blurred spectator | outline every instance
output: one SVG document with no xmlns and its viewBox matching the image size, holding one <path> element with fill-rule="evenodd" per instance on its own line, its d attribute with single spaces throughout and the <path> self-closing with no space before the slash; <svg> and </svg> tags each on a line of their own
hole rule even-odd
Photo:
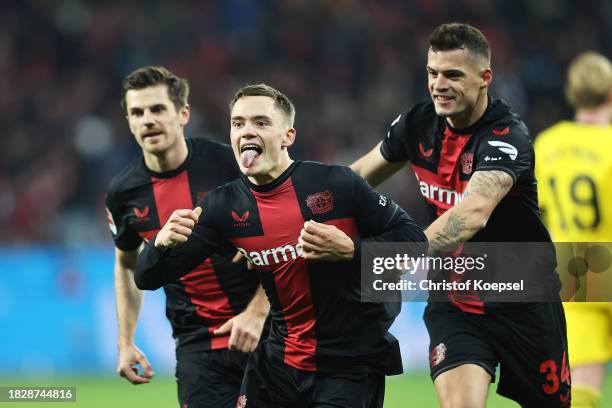
<svg viewBox="0 0 612 408">
<path fill-rule="evenodd" d="M 102 194 L 110 176 L 138 152 L 119 109 L 119 88 L 115 85 L 130 71 L 145 64 L 161 64 L 192 80 L 193 119 L 186 134 L 202 134 L 226 142 L 229 98 L 240 85 L 262 81 L 285 90 L 301 109 L 296 126 L 300 131 L 299 143 L 291 150 L 296 158 L 348 164 L 378 140 L 397 109 L 427 97 L 425 93 L 423 52 L 429 31 L 441 22 L 459 21 L 474 24 L 484 31 L 495 48 L 493 94 L 511 101 L 534 133 L 571 114 L 561 95 L 564 68 L 572 56 L 588 48 L 609 55 L 612 48 L 612 5 L 604 0 L 545 0 L 541 1 L 431 0 L 400 1 L 342 0 L 228 0 L 117 2 L 10 0 L 0 4 L 0 116 L 4 129 L 4 145 L 0 152 L 0 241 L 5 243 L 44 242 L 74 243 L 102 239 L 107 241 Z M 403 183 L 391 183 L 384 189 L 419 219 L 414 190 L 406 190 Z"/>
</svg>

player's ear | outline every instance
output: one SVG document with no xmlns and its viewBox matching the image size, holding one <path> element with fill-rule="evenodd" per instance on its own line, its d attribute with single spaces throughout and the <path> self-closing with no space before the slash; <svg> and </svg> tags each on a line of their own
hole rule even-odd
<svg viewBox="0 0 612 408">
<path fill-rule="evenodd" d="M 281 145 L 282 148 L 287 148 L 293 144 L 295 140 L 296 134 L 296 129 L 292 127 L 287 130 L 283 136 L 283 139 Z"/>
<path fill-rule="evenodd" d="M 188 122 L 190 117 L 190 106 L 189 104 L 185 104 L 179 111 L 180 121 L 181 126 L 185 126 Z"/>
<path fill-rule="evenodd" d="M 481 75 L 481 89 L 488 87 L 491 83 L 493 78 L 492 68 L 486 68 L 482 70 Z"/>
</svg>

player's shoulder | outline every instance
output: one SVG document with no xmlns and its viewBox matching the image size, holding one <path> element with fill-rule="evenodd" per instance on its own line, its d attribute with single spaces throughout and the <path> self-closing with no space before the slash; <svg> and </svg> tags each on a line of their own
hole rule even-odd
<svg viewBox="0 0 612 408">
<path fill-rule="evenodd" d="M 116 196 L 124 191 L 129 190 L 141 185 L 149 179 L 145 167 L 142 156 L 140 156 L 129 163 L 113 176 L 107 186 L 107 195 Z"/>
<path fill-rule="evenodd" d="M 524 143 L 531 144 L 532 138 L 528 129 L 525 123 L 519 115 L 504 101 L 500 99 L 491 100 L 490 105 L 485 113 L 483 123 L 480 129 L 480 138 L 491 139 L 495 139 L 511 141 L 518 143 Z"/>
<path fill-rule="evenodd" d="M 300 184 L 302 189 L 304 188 L 314 190 L 318 189 L 322 191 L 327 190 L 339 195 L 348 197 L 351 196 L 361 183 L 365 183 L 362 178 L 352 171 L 350 167 L 334 164 L 326 164 L 310 161 L 301 162 L 293 178 Z"/>
<path fill-rule="evenodd" d="M 576 126 L 572 122 L 566 121 L 561 121 L 545 129 L 537 135 L 535 143 L 538 146 L 542 146 L 550 143 L 554 141 L 557 143 L 563 138 L 567 135 L 575 132 Z"/>
<path fill-rule="evenodd" d="M 229 156 L 233 157 L 233 153 L 231 147 L 227 144 L 216 141 L 211 139 L 199 137 L 191 138 L 186 138 L 186 140 L 193 152 L 194 156 L 202 157 L 203 156 L 209 158 L 211 157 L 216 158 L 220 156 Z"/>
<path fill-rule="evenodd" d="M 422 101 L 405 110 L 401 113 L 391 122 L 391 126 L 400 122 L 409 127 L 419 126 L 423 124 L 438 119 L 433 102 L 431 101 Z"/>
<path fill-rule="evenodd" d="M 299 163 L 298 174 L 312 180 L 325 180 L 329 182 L 336 182 L 352 178 L 354 176 L 354 172 L 349 167 L 335 164 L 326 164 L 314 161 L 302 161 Z"/>
<path fill-rule="evenodd" d="M 200 137 L 190 137 L 185 139 L 190 143 L 194 150 L 199 153 L 206 150 L 219 151 L 231 151 L 231 147 L 227 144 L 216 141 L 208 138 Z"/>
<path fill-rule="evenodd" d="M 569 145 L 579 145 L 584 148 L 591 146 L 598 149 L 605 150 L 612 147 L 612 125 L 608 126 L 602 126 L 573 122 L 575 121 L 564 120 L 546 129 L 539 134 L 536 139 L 536 145 L 540 146 L 568 144 Z"/>
</svg>

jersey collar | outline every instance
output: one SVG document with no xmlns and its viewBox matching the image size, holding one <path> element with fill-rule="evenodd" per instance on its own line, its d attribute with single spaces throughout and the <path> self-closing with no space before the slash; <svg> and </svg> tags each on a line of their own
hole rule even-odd
<svg viewBox="0 0 612 408">
<path fill-rule="evenodd" d="M 291 175 L 299 165 L 302 162 L 295 160 L 281 175 L 272 181 L 266 184 L 261 185 L 257 185 L 253 183 L 249 180 L 247 176 L 243 175 L 241 176 L 250 189 L 257 192 L 269 192 L 275 189 L 286 181 Z"/>
</svg>

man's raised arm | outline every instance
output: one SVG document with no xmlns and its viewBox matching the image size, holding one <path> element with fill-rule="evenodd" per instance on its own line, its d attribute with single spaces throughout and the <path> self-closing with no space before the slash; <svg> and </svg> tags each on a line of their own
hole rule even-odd
<svg viewBox="0 0 612 408">
<path fill-rule="evenodd" d="M 447 211 L 430 225 L 425 231 L 429 241 L 429 252 L 433 253 L 443 250 L 452 249 L 458 244 L 466 241 L 473 237 L 476 233 L 485 227 L 488 220 L 494 209 L 513 186 L 513 178 L 507 172 L 499 170 L 488 170 L 486 171 L 476 171 L 470 179 L 462 201 Z"/>
<path fill-rule="evenodd" d="M 138 257 L 134 274 L 136 286 L 140 289 L 155 290 L 166 284 L 174 281 L 192 270 L 213 253 L 228 254 L 233 252 L 233 248 L 212 229 L 199 218 L 203 210 L 197 206 L 194 210 L 185 209 L 175 210 L 167 222 L 154 239 L 146 245 Z"/>
</svg>

